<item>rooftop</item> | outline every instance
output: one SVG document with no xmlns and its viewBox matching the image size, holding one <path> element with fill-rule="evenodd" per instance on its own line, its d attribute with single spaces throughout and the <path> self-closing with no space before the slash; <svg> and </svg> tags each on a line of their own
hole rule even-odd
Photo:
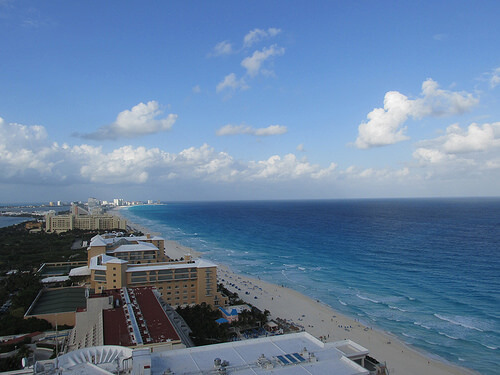
<svg viewBox="0 0 500 375">
<path fill-rule="evenodd" d="M 139 241 L 137 243 L 133 243 L 123 244 L 119 246 L 115 249 L 114 250 L 110 250 L 109 253 L 127 252 L 140 251 L 155 251 L 159 249 L 156 246 L 151 243 Z"/>
<path fill-rule="evenodd" d="M 38 297 L 26 314 L 32 315 L 49 314 L 65 312 L 71 312 L 76 311 L 78 307 L 86 307 L 85 288 L 75 287 L 67 287 L 69 288 L 47 289 L 41 291 Z"/>
<path fill-rule="evenodd" d="M 333 343 L 324 343 L 305 332 L 297 333 L 205 346 L 173 350 L 152 352 L 148 349 L 138 348 L 132 350 L 116 346 L 106 346 L 87 348 L 68 353 L 59 357 L 59 367 L 64 370 L 64 374 L 98 374 L 115 372 L 118 363 L 121 369 L 131 369 L 133 374 L 145 371 L 153 375 L 172 374 L 188 374 L 193 375 L 212 374 L 255 375 L 281 374 L 285 375 L 369 375 L 368 371 L 349 359 L 358 357 L 368 352 L 365 348 L 349 340 Z M 36 367 L 48 374 L 55 374 L 54 360 L 40 362 Z M 346 355 L 337 348 L 348 345 L 354 354 Z M 95 366 L 86 366 L 92 361 Z"/>
<path fill-rule="evenodd" d="M 264 338 L 248 340 L 161 352 L 151 354 L 151 374 L 162 374 L 169 368 L 173 374 L 197 374 L 212 373 L 217 362 L 226 369 L 228 374 L 242 375 L 269 374 L 313 374 L 322 375 L 326 374 L 337 375 L 368 375 L 368 371 L 347 358 L 345 354 L 338 350 L 335 343 L 325 344 L 307 333 L 301 333 L 273 336 Z M 356 344 L 351 346 L 364 352 L 368 350 Z"/>
<path fill-rule="evenodd" d="M 139 343 L 150 344 L 180 340 L 178 335 L 168 317 L 159 302 L 151 287 L 140 287 L 136 288 L 127 288 L 107 290 L 101 295 L 91 295 L 92 299 L 104 296 L 113 296 L 114 308 L 103 311 L 104 343 L 107 345 L 112 345 L 131 346 Z"/>
<path fill-rule="evenodd" d="M 208 268 L 218 266 L 214 263 L 203 259 L 197 259 L 189 263 L 172 262 L 157 264 L 152 263 L 152 264 L 141 265 L 133 264 L 129 265 L 127 272 L 152 271 L 156 270 L 169 269 L 197 268 Z"/>
</svg>

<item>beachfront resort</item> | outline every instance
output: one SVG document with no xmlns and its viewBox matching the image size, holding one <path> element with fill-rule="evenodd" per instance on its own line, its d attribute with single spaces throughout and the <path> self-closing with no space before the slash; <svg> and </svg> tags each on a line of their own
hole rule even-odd
<svg viewBox="0 0 500 375">
<path fill-rule="evenodd" d="M 433 360 L 413 351 L 393 338 L 341 315 L 322 304 L 286 288 L 241 275 L 205 259 L 195 252 L 155 234 L 137 234 L 137 230 L 127 231 L 116 230 L 94 234 L 88 241 L 82 241 L 87 260 L 45 263 L 39 270 L 44 285 L 25 314 L 24 319 L 37 318 L 50 322 L 55 331 L 38 339 L 44 342 L 49 338 L 56 345 L 56 359 L 31 358 L 25 362 L 24 373 L 49 374 L 278 374 L 409 374 L 414 375 L 423 373 L 446 375 L 467 373 L 461 369 Z M 215 322 L 232 330 L 230 341 L 195 347 L 192 329 L 175 308 L 207 306 L 219 311 L 220 318 Z M 251 311 L 266 311 L 267 323 L 243 328 L 237 323 Z M 63 331 L 57 329 L 65 324 Z"/>
</svg>

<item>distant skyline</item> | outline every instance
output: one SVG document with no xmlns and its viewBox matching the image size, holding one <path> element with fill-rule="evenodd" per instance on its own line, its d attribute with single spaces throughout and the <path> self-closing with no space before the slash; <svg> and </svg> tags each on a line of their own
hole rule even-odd
<svg viewBox="0 0 500 375">
<path fill-rule="evenodd" d="M 500 49 L 500 31 L 496 27 L 500 6 L 499 1 L 347 2 L 266 1 L 238 2 L 81 2 L 0 0 L 0 203 L 123 198 L 130 201 L 301 199 L 497 196 L 500 183 Z"/>
</svg>

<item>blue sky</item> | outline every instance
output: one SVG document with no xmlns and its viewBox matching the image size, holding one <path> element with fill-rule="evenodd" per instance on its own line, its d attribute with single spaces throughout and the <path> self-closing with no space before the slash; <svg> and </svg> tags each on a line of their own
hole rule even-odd
<svg viewBox="0 0 500 375">
<path fill-rule="evenodd" d="M 0 202 L 78 200 L 93 196 L 100 198 L 183 200 L 469 196 L 497 196 L 500 179 L 500 30 L 496 27 L 500 4 L 496 1 L 437 1 L 410 2 L 392 1 L 296 1 L 208 2 L 30 1 L 0 0 Z"/>
</svg>

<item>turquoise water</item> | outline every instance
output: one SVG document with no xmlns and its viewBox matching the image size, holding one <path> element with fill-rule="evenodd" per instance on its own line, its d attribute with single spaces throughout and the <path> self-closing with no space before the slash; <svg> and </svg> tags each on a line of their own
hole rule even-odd
<svg viewBox="0 0 500 375">
<path fill-rule="evenodd" d="M 203 253 L 206 258 L 228 265 L 237 271 L 295 289 L 369 325 L 389 331 L 411 345 L 456 364 L 474 369 L 484 374 L 494 374 L 500 360 L 500 199 L 409 199 L 405 200 L 364 200 L 179 203 L 155 206 L 136 206 L 122 212 L 130 220 Z"/>
</svg>

